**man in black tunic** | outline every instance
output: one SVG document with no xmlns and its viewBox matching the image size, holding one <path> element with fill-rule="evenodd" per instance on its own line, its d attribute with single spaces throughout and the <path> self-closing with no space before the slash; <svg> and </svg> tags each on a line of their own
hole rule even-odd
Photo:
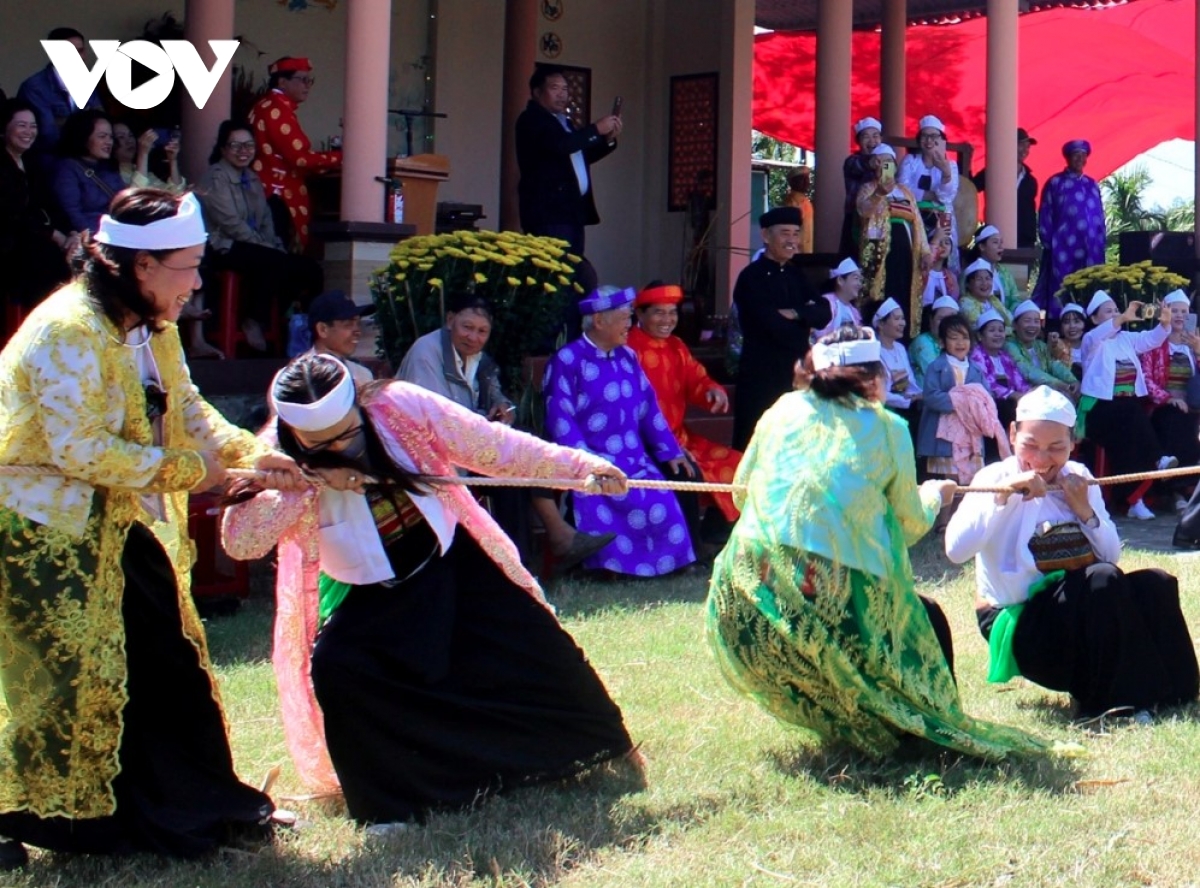
<svg viewBox="0 0 1200 888">
<path fill-rule="evenodd" d="M 744 451 L 759 418 L 780 396 L 792 389 L 794 364 L 807 354 L 811 330 L 825 327 L 831 319 L 829 304 L 814 291 L 801 269 L 790 263 L 799 246 L 801 215 L 796 207 L 779 207 L 764 214 L 759 218 L 765 250 L 761 257 L 745 268 L 738 277 L 733 297 L 743 338 L 734 411 L 733 448 Z"/>
</svg>

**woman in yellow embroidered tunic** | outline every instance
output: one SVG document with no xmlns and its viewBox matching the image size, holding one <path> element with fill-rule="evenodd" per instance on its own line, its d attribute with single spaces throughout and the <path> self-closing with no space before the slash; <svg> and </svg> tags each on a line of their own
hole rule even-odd
<svg viewBox="0 0 1200 888">
<path fill-rule="evenodd" d="M 920 331 L 923 298 L 926 279 L 932 263 L 931 250 L 916 198 L 910 189 L 896 180 L 896 162 L 894 149 L 881 143 L 872 154 L 880 174 L 878 180 L 863 185 L 858 194 L 857 202 L 861 231 L 860 251 L 864 280 L 864 301 L 882 301 L 890 296 L 904 309 L 908 331 Z"/>
<path fill-rule="evenodd" d="M 189 570 L 195 554 L 186 534 L 188 492 L 221 484 L 228 466 L 271 468 L 277 486 L 300 481 L 293 462 L 222 419 L 200 396 L 190 380 L 174 321 L 200 281 L 197 272 L 206 237 L 197 200 L 151 189 L 122 191 L 93 236 L 85 233 L 78 258 L 81 274 L 35 309 L 0 355 L 0 465 L 52 465 L 59 474 L 30 476 L 0 475 L 0 838 L 0 867 L 20 867 L 27 858 L 22 842 L 56 850 L 96 853 L 156 852 L 187 857 L 205 853 L 240 830 L 258 834 L 274 808 L 266 796 L 236 779 L 202 628 L 189 594 Z"/>
<path fill-rule="evenodd" d="M 797 379 L 803 390 L 786 394 L 763 416 L 739 468 L 737 482 L 748 488 L 734 497 L 743 512 L 715 565 L 707 609 L 709 640 L 727 680 L 782 721 L 812 730 L 824 741 L 845 743 L 874 757 L 893 753 L 907 734 L 992 760 L 1045 749 L 1040 741 L 1020 731 L 974 719 L 962 711 L 953 675 L 949 626 L 937 605 L 916 595 L 907 548 L 928 531 L 941 506 L 953 498 L 954 485 L 940 480 L 917 486 L 911 442 L 904 422 L 884 409 L 884 375 L 878 344 L 867 331 L 847 326 L 815 345 Z"/>
</svg>

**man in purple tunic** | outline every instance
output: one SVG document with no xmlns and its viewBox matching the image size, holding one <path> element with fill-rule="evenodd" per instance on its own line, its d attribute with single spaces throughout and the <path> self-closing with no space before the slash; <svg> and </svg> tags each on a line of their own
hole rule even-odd
<svg viewBox="0 0 1200 888">
<path fill-rule="evenodd" d="M 686 459 L 659 408 L 654 391 L 630 348 L 625 345 L 630 326 L 635 289 L 600 288 L 578 304 L 583 317 L 583 337 L 563 347 L 547 364 L 543 388 L 546 404 L 546 431 L 553 442 L 598 454 L 622 469 L 630 479 L 663 479 L 659 464 L 667 465 L 676 474 L 687 472 Z M 697 560 L 682 511 L 672 491 L 633 489 L 621 497 L 573 496 L 576 528 L 589 533 L 615 532 L 616 539 L 583 562 L 585 567 L 641 576 L 666 575 Z"/>
<path fill-rule="evenodd" d="M 1092 148 L 1087 140 L 1072 140 L 1063 146 L 1062 153 L 1067 162 L 1067 169 L 1050 177 L 1043 190 L 1039 214 L 1039 233 L 1043 248 L 1038 280 L 1032 297 L 1038 306 L 1046 310 L 1048 318 L 1058 318 L 1062 307 L 1055 296 L 1066 276 L 1078 270 L 1105 262 L 1106 229 L 1101 195 L 1097 183 L 1083 172 Z"/>
</svg>

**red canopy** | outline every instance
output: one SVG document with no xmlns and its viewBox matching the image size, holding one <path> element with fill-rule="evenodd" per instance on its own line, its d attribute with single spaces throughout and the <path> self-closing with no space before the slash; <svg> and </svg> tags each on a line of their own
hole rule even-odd
<svg viewBox="0 0 1200 888">
<path fill-rule="evenodd" d="M 1060 147 L 1070 139 L 1087 138 L 1094 148 L 1086 172 L 1098 180 L 1153 146 L 1172 138 L 1195 139 L 1195 2 L 1191 0 L 1138 0 L 1119 7 L 1094 10 L 1062 8 L 1019 17 L 1019 122 L 1038 142 L 1027 161 L 1041 181 L 1064 166 Z M 932 112 L 946 123 L 948 141 L 968 141 L 975 147 L 974 171 L 985 165 L 986 18 L 980 17 L 952 26 L 911 26 L 907 33 L 907 135 L 914 136 L 917 118 Z M 754 128 L 782 141 L 811 148 L 815 143 L 815 33 L 778 32 L 756 37 L 753 116 Z M 880 37 L 877 32 L 855 32 L 853 39 L 852 119 L 879 115 Z M 852 132 L 847 133 L 848 150 L 853 148 Z"/>
</svg>

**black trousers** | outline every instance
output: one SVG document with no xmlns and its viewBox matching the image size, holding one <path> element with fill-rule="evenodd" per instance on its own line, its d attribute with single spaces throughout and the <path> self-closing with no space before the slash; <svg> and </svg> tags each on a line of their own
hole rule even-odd
<svg viewBox="0 0 1200 888">
<path fill-rule="evenodd" d="M 430 809 L 468 806 L 488 793 L 572 775 L 592 764 L 624 754 L 632 747 L 619 710 L 575 642 L 544 607 L 506 578 L 461 526 L 449 551 L 397 586 L 356 586 L 324 626 L 313 649 L 312 668 L 313 685 L 324 716 L 326 741 L 352 817 L 362 823 L 421 820 Z"/>
<path fill-rule="evenodd" d="M 180 857 L 199 857 L 240 836 L 266 834 L 270 828 L 259 824 L 275 810 L 268 796 L 241 782 L 234 771 L 224 723 L 195 647 L 184 637 L 173 569 L 159 543 L 142 524 L 132 526 L 121 561 L 126 581 L 122 605 L 125 631 L 128 702 L 123 713 L 123 731 L 119 754 L 120 772 L 112 783 L 117 806 L 113 815 L 91 819 L 43 818 L 28 812 L 0 814 L 0 835 L 50 850 L 84 853 L 128 853 L 151 852 Z"/>
<path fill-rule="evenodd" d="M 235 271 L 242 276 L 241 307 L 246 317 L 253 319 L 265 327 L 270 323 L 273 306 L 278 305 L 285 310 L 292 302 L 299 302 L 303 309 L 324 288 L 324 273 L 319 263 L 305 256 L 293 254 L 256 244 L 235 241 L 226 252 L 209 251 L 209 261 L 215 269 Z"/>
<path fill-rule="evenodd" d="M 1177 578 L 1155 568 L 1125 573 L 1111 563 L 1098 563 L 1087 568 L 1068 572 L 1062 583 L 1031 598 L 1019 618 L 1013 640 L 1013 654 L 1023 676 L 1044 687 L 1070 693 L 1078 702 L 1080 718 L 1096 716 L 1112 708 L 1124 706 L 1142 709 L 1183 704 L 1195 699 L 1200 691 L 1200 680 L 1194 648 L 1179 603 Z M 980 614 L 981 631 L 988 636 L 994 611 Z"/>
<path fill-rule="evenodd" d="M 1151 471 L 1165 452 L 1145 410 L 1146 399 L 1133 397 L 1119 397 L 1109 400 L 1098 400 L 1086 417 L 1086 437 L 1106 449 L 1109 475 Z M 1126 503 L 1137 484 L 1120 484 L 1112 487 L 1114 501 Z"/>
</svg>

